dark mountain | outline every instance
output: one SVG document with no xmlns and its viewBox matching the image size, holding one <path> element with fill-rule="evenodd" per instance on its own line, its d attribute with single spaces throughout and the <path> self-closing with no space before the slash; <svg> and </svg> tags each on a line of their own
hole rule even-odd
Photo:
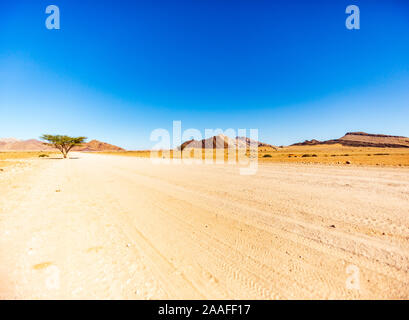
<svg viewBox="0 0 409 320">
<path fill-rule="evenodd" d="M 301 143 L 292 144 L 295 146 L 314 145 L 333 144 L 340 144 L 344 146 L 364 147 L 397 148 L 409 148 L 409 138 L 401 136 L 386 135 L 380 134 L 370 134 L 363 132 L 349 132 L 342 137 L 338 139 L 329 140 L 325 141 L 311 140 L 307 140 Z"/>
</svg>

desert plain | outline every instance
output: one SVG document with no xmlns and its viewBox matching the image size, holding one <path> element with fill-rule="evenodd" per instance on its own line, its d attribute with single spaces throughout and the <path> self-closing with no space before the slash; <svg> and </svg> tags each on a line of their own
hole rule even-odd
<svg viewBox="0 0 409 320">
<path fill-rule="evenodd" d="M 264 157 L 261 151 L 256 175 L 242 176 L 236 164 L 153 164 L 150 158 L 96 153 L 71 153 L 71 159 L 60 159 L 57 154 L 49 153 L 47 157 L 39 158 L 39 153 L 23 153 L 19 159 L 19 154 L 1 153 L 0 191 L 0 299 L 363 299 L 409 299 L 409 168 L 404 166 L 337 164 L 305 162 L 309 160 L 315 161 L 321 157 L 300 157 L 304 162 L 292 163 L 288 156 L 281 156 L 286 162 Z M 364 156 L 379 159 L 383 156 Z"/>
</svg>

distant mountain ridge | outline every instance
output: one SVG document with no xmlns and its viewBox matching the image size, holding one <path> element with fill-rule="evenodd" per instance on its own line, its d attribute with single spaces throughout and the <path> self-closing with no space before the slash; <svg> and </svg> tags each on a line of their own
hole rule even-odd
<svg viewBox="0 0 409 320">
<path fill-rule="evenodd" d="M 342 137 L 338 139 L 328 140 L 324 141 L 314 140 L 307 140 L 301 143 L 296 143 L 292 146 L 314 145 L 335 144 L 340 144 L 344 146 L 366 147 L 397 148 L 409 148 L 409 138 L 402 136 L 398 136 L 379 134 L 370 134 L 363 132 L 348 132 Z"/>
<path fill-rule="evenodd" d="M 34 139 L 24 140 L 20 140 L 13 138 L 0 138 L 0 151 L 52 151 L 56 149 L 46 145 L 41 141 Z M 122 151 L 126 150 L 120 147 L 96 140 L 92 140 L 92 141 L 85 143 L 80 146 L 73 148 L 73 151 Z"/>
<path fill-rule="evenodd" d="M 120 147 L 96 140 L 91 140 L 91 141 L 80 146 L 75 147 L 74 146 L 73 151 L 124 151 L 126 150 Z"/>
<path fill-rule="evenodd" d="M 0 139 L 0 151 L 47 151 L 54 150 L 54 149 L 48 146 L 44 145 L 41 141 L 33 139 L 25 140 L 20 140 L 12 138 L 3 138 L 5 139 Z"/>
<path fill-rule="evenodd" d="M 15 138 L 0 138 L 0 143 L 12 143 L 20 141 L 21 140 L 19 140 Z"/>
</svg>

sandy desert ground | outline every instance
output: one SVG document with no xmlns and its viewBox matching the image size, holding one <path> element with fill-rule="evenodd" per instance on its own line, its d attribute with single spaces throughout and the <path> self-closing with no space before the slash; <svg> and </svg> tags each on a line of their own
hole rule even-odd
<svg viewBox="0 0 409 320">
<path fill-rule="evenodd" d="M 334 145 L 296 146 L 280 147 L 276 149 L 261 146 L 258 150 L 258 161 L 264 163 L 308 163 L 337 165 L 350 163 L 354 165 L 367 166 L 409 167 L 409 148 L 352 147 L 344 146 L 338 144 Z M 150 151 L 143 151 L 104 152 L 100 154 L 106 154 L 137 157 L 150 157 Z M 185 152 L 184 156 L 188 158 L 194 158 L 210 159 L 214 158 L 213 150 L 203 151 L 196 150 L 196 154 L 191 155 Z M 160 157 L 173 158 L 175 153 L 171 150 L 166 152 L 160 151 L 156 154 Z M 228 152 L 224 152 L 224 160 L 228 160 Z M 176 154 L 175 158 L 180 158 L 180 154 Z M 223 159 L 223 154 L 219 158 Z"/>
<path fill-rule="evenodd" d="M 266 299 L 409 298 L 409 168 L 395 168 L 321 165 L 316 164 L 266 163 L 260 165 L 256 176 L 242 176 L 235 165 L 155 165 L 148 159 L 92 154 L 73 154 L 70 160 L 44 159 L 23 160 L 19 165 L 6 167 L 0 174 L 0 298 L 51 299 L 77 298 L 136 299 L 225 299 Z"/>
</svg>

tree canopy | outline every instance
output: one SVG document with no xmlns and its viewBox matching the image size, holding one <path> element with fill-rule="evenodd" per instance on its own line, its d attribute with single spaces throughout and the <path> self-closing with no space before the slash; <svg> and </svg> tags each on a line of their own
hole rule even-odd
<svg viewBox="0 0 409 320">
<path fill-rule="evenodd" d="M 85 142 L 87 138 L 85 137 L 72 137 L 64 135 L 51 135 L 45 134 L 41 136 L 41 140 L 48 141 L 43 144 L 50 146 L 57 148 L 63 155 L 65 159 L 66 157 L 67 159 L 67 155 L 74 146 L 76 146 L 80 145 Z"/>
</svg>

